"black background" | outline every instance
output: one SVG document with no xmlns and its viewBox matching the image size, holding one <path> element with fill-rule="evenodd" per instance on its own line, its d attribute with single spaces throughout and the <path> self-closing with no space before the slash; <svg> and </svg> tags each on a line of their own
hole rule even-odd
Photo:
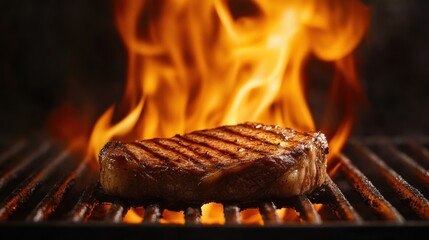
<svg viewBox="0 0 429 240">
<path fill-rule="evenodd" d="M 95 110 L 90 114 L 97 116 L 113 103 L 119 101 L 123 92 L 126 66 L 126 53 L 115 27 L 112 2 L 104 0 L 70 0 L 66 1 L 42 0 L 38 1 L 23 0 L 21 1 L 1 1 L 0 20 L 0 131 L 3 137 L 23 133 L 43 127 L 49 114 L 66 100 L 72 100 L 78 109 L 84 109 L 86 105 L 91 105 Z M 375 134 L 396 135 L 404 134 L 419 135 L 429 134 L 429 63 L 429 2 L 413 0 L 373 0 L 368 3 L 371 9 L 371 21 L 368 33 L 358 50 L 361 81 L 369 104 L 362 110 L 353 132 L 356 135 L 371 135 Z"/>
</svg>

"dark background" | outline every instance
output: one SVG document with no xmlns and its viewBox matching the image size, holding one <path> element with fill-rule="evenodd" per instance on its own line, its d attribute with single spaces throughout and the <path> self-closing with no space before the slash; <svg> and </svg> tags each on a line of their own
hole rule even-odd
<svg viewBox="0 0 429 240">
<path fill-rule="evenodd" d="M 88 115 L 81 118 L 92 119 L 98 116 L 115 101 L 120 98 L 124 87 L 126 63 L 126 53 L 116 29 L 114 21 L 112 1 L 100 0 L 70 0 L 65 1 L 45 0 L 38 1 L 25 0 L 21 1 L 2 1 L 0 20 L 0 77 L 1 81 L 0 98 L 0 132 L 11 135 L 24 134 L 35 129 L 43 129 L 53 113 L 66 102 L 70 103 L 69 110 L 62 110 L 63 114 L 69 112 L 71 108 L 75 109 L 75 115 Z M 75 118 L 69 123 L 79 125 L 79 119 Z M 70 126 L 78 130 L 79 126 Z"/>
<path fill-rule="evenodd" d="M 36 1 L 30 0 L 21 1 L 1 1 L 0 28 L 0 132 L 3 138 L 43 128 L 48 117 L 66 100 L 70 100 L 76 108 L 83 110 L 77 114 L 88 115 L 89 120 L 99 116 L 107 107 L 121 98 L 125 80 L 126 54 L 115 26 L 111 1 L 101 0 Z M 429 1 L 405 0 L 372 0 L 367 2 L 372 10 L 371 17 L 370 30 L 358 50 L 361 81 L 369 103 L 362 111 L 354 129 L 354 135 L 371 135 L 375 134 L 398 135 L 402 134 L 421 135 L 429 134 L 429 63 Z"/>
</svg>

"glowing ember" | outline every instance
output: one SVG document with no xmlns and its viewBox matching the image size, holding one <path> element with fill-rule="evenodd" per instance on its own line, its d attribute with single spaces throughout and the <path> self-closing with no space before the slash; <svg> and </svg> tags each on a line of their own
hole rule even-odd
<svg viewBox="0 0 429 240">
<path fill-rule="evenodd" d="M 259 213 L 259 211 L 258 209 L 250 208 L 252 209 L 247 209 L 243 210 L 240 212 L 241 218 L 243 224 L 252 224 L 263 225 L 263 222 L 262 217 Z"/>
<path fill-rule="evenodd" d="M 223 224 L 225 223 L 225 219 L 223 213 L 223 204 L 211 203 L 209 204 L 205 204 L 201 207 L 202 211 L 201 223 L 206 224 Z"/>
<path fill-rule="evenodd" d="M 128 211 L 124 217 L 124 222 L 130 223 L 133 224 L 138 224 L 142 222 L 144 213 L 144 209 L 140 208 L 133 208 L 132 210 Z"/>
<path fill-rule="evenodd" d="M 262 1 L 229 1 L 213 0 L 149 1 L 117 0 L 116 5 L 116 23 L 128 52 L 128 74 L 125 94 L 119 108 L 110 107 L 98 120 L 93 130 L 88 151 L 95 158 L 103 145 L 111 139 L 142 139 L 156 137 L 169 137 L 194 130 L 247 121 L 254 121 L 294 128 L 301 131 L 322 130 L 329 138 L 331 154 L 338 153 L 349 135 L 358 103 L 355 99 L 361 99 L 361 91 L 356 73 L 352 54 L 366 32 L 368 20 L 368 8 L 358 0 Z M 317 127 L 307 102 L 304 84 L 304 66 L 310 56 L 331 63 L 335 70 L 326 113 L 337 117 L 326 118 L 327 122 Z M 212 204 L 202 206 L 202 223 L 224 223 L 222 205 Z M 244 222 L 262 224 L 258 211 L 249 210 L 241 213 Z M 166 212 L 161 222 L 183 223 L 183 213 Z M 294 214 L 282 211 L 286 219 Z"/>
</svg>

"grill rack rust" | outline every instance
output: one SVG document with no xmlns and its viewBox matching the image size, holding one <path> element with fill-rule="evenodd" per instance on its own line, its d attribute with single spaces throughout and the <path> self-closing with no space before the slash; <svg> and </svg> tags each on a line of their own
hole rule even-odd
<svg viewBox="0 0 429 240">
<path fill-rule="evenodd" d="M 309 196 L 299 196 L 291 199 L 262 202 L 248 205 L 225 203 L 224 208 L 225 227 L 243 226 L 240 212 L 250 207 L 257 207 L 264 223 L 263 228 L 284 228 L 329 229 L 329 225 L 362 228 L 374 226 L 399 228 L 402 226 L 424 228 L 429 227 L 428 175 L 429 153 L 427 147 L 429 143 L 426 138 L 386 137 L 369 137 L 362 139 L 350 139 L 342 153 L 332 158 L 328 167 L 329 176 L 322 187 Z M 36 141 L 32 139 L 20 140 L 8 145 L 0 146 L 0 226 L 19 226 L 25 224 L 74 224 L 81 226 L 97 224 L 120 226 L 137 226 L 133 224 L 123 224 L 123 218 L 134 205 L 120 200 L 107 201 L 98 195 L 97 175 L 86 160 L 81 160 L 63 148 L 39 136 Z M 169 209 L 161 203 L 141 203 L 143 208 L 142 223 L 137 225 L 144 228 L 157 226 L 164 227 L 169 225 L 160 224 L 164 209 Z M 201 206 L 187 206 L 182 209 L 185 225 L 169 224 L 181 228 L 201 226 Z M 280 207 L 297 213 L 293 221 L 280 217 L 279 212 Z M 398 172 L 398 168 L 406 170 L 408 174 L 404 177 Z M 252 228 L 262 226 L 246 225 Z"/>
</svg>

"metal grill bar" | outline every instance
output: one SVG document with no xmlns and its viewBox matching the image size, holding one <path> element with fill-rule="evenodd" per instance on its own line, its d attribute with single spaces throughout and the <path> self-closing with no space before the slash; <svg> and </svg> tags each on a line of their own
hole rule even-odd
<svg viewBox="0 0 429 240">
<path fill-rule="evenodd" d="M 186 224 L 200 224 L 201 210 L 201 208 L 189 207 L 185 210 L 185 220 Z"/>
<path fill-rule="evenodd" d="M 341 154 L 337 156 L 341 163 L 341 169 L 346 176 L 352 184 L 354 189 L 359 192 L 359 193 L 377 213 L 384 217 L 384 219 L 393 221 L 398 222 L 404 222 L 404 219 L 400 213 L 387 201 L 375 187 L 366 177 L 363 173 L 356 168 L 346 156 Z"/>
<path fill-rule="evenodd" d="M 238 206 L 234 205 L 228 205 L 224 206 L 224 212 L 225 220 L 227 224 L 241 224 L 240 212 L 240 208 Z"/>
<path fill-rule="evenodd" d="M 372 163 L 382 175 L 400 197 L 405 200 L 409 202 L 409 206 L 421 217 L 424 219 L 429 219 L 429 202 L 417 189 L 413 187 L 407 182 L 397 173 L 391 168 L 382 160 L 378 156 L 365 146 L 355 140 L 351 140 L 350 144 L 362 158 Z"/>
<path fill-rule="evenodd" d="M 94 192 L 97 184 L 95 183 L 86 188 L 83 192 L 74 208 L 72 210 L 69 214 L 68 220 L 70 220 L 74 222 L 86 222 L 90 216 L 97 202 L 95 197 L 94 196 Z"/>
<path fill-rule="evenodd" d="M 75 170 L 74 170 L 66 177 L 57 182 L 54 186 L 37 206 L 30 214 L 27 218 L 27 220 L 36 222 L 45 221 L 47 220 L 49 216 L 53 213 L 58 206 L 63 200 L 65 195 L 73 186 L 75 182 L 76 178 L 80 176 L 87 166 L 87 161 L 82 161 Z"/>
<path fill-rule="evenodd" d="M 299 212 L 302 219 L 306 222 L 314 224 L 321 224 L 322 220 L 320 215 L 316 210 L 310 200 L 305 196 L 299 196 L 295 198 L 294 198 L 293 202 L 297 211 Z"/>
<path fill-rule="evenodd" d="M 129 209 L 130 208 L 120 201 L 116 201 L 114 202 L 113 202 L 108 213 L 107 214 L 105 218 L 106 221 L 116 223 L 121 223 L 123 222 L 123 218 Z"/>
<path fill-rule="evenodd" d="M 414 151 L 421 159 L 425 160 L 425 162 L 429 164 L 429 150 L 425 148 L 415 141 L 415 140 L 407 138 L 404 142 L 405 145 Z"/>
<path fill-rule="evenodd" d="M 332 196 L 332 201 L 330 201 L 326 204 L 332 209 L 333 209 L 339 219 L 343 219 L 351 222 L 360 223 L 362 222 L 362 219 L 360 215 L 355 211 L 353 207 L 345 197 L 341 191 L 338 187 L 332 180 L 329 176 L 328 176 L 327 175 L 325 185 L 326 183 L 326 189 L 328 193 L 328 194 Z"/>
<path fill-rule="evenodd" d="M 162 211 L 159 205 L 157 204 L 151 204 L 146 207 L 145 206 L 144 218 L 143 222 L 146 223 L 159 223 L 162 213 Z"/>
<path fill-rule="evenodd" d="M 21 207 L 39 187 L 45 178 L 59 165 L 65 160 L 68 155 L 67 151 L 62 153 L 51 161 L 47 166 L 42 168 L 36 173 L 28 177 L 0 204 L 0 220 L 5 220 L 17 210 Z M 37 149 L 40 150 L 40 148 Z"/>
<path fill-rule="evenodd" d="M 407 155 L 399 150 L 395 147 L 394 147 L 392 143 L 385 140 L 385 142 L 384 149 L 390 153 L 392 157 L 394 157 L 401 161 L 402 165 L 406 168 L 408 172 L 412 173 L 420 182 L 428 188 L 429 188 L 429 171 L 428 171 L 418 164 L 417 162 Z"/>
<path fill-rule="evenodd" d="M 423 162 L 418 162 L 413 159 L 415 156 L 429 162 L 429 151 L 418 142 L 412 140 L 400 142 L 402 148 L 398 148 L 397 143 L 388 139 L 382 140 L 374 138 L 369 148 L 366 141 L 350 140 L 348 146 L 357 155 L 339 154 L 330 165 L 330 174 L 338 171 L 339 175 L 332 175 L 332 179 L 328 177 L 324 185 L 312 196 L 300 196 L 280 202 L 275 202 L 249 203 L 224 204 L 224 217 L 227 225 L 243 224 L 240 211 L 250 207 L 257 207 L 265 225 L 282 226 L 292 224 L 288 221 L 284 221 L 278 215 L 277 207 L 284 207 L 297 210 L 287 212 L 288 219 L 293 219 L 293 224 L 303 222 L 312 225 L 320 226 L 334 218 L 336 222 L 344 222 L 357 226 L 373 220 L 364 220 L 367 216 L 359 212 L 363 207 L 352 201 L 348 196 L 363 198 L 368 205 L 364 208 L 373 210 L 381 219 L 400 225 L 409 223 L 407 214 L 386 196 L 380 187 L 389 186 L 398 194 L 394 197 L 403 199 L 414 212 L 424 220 L 429 219 L 429 202 L 416 188 L 409 183 L 397 172 L 380 156 L 386 155 L 388 159 L 395 160 L 424 185 L 428 186 L 428 171 L 422 166 Z M 0 222 L 23 216 L 24 222 L 37 222 L 53 220 L 59 216 L 65 216 L 65 221 L 85 223 L 92 220 L 108 223 L 123 223 L 124 217 L 130 208 L 127 202 L 115 201 L 110 205 L 100 194 L 95 177 L 89 178 L 83 173 L 96 173 L 84 162 L 76 165 L 75 158 L 66 151 L 58 151 L 51 142 L 43 141 L 36 145 L 30 145 L 31 140 L 18 142 L 0 154 L 0 192 L 5 194 L 6 198 L 0 200 Z M 143 204 L 144 210 L 143 226 L 159 224 L 163 209 L 159 203 Z M 202 211 L 200 206 L 184 206 L 185 225 L 196 225 L 201 224 Z M 377 179 L 368 178 L 364 173 L 366 169 L 358 167 L 366 166 L 354 161 L 367 161 L 387 183 L 379 184 Z M 68 214 L 53 214 L 64 208 Z M 323 205 L 321 211 L 316 209 L 314 203 Z M 352 188 L 353 194 L 349 191 L 341 192 L 346 187 Z M 68 199 L 68 205 L 61 204 Z M 379 147 L 382 154 L 377 155 Z M 63 163 L 70 167 L 64 169 Z M 16 183 L 18 179 L 23 182 Z M 24 174 L 30 174 L 27 178 Z"/>
<path fill-rule="evenodd" d="M 17 142 L 10 147 L 6 149 L 3 153 L 0 154 L 0 165 L 2 165 L 14 155 L 16 155 L 16 154 L 24 149 L 24 147 L 28 145 L 28 142 L 23 140 L 21 140 Z"/>
<path fill-rule="evenodd" d="M 259 210 L 262 216 L 265 225 L 266 224 L 281 223 L 278 215 L 276 211 L 276 208 L 273 202 L 266 202 L 261 204 L 260 203 Z"/>
<path fill-rule="evenodd" d="M 29 154 L 22 160 L 5 171 L 0 177 L 0 190 L 5 186 L 18 177 L 23 170 L 27 168 L 30 164 L 34 162 L 35 159 L 39 157 L 43 154 L 48 151 L 51 145 L 47 142 L 44 142 L 44 143 L 40 145 L 33 151 Z"/>
</svg>

